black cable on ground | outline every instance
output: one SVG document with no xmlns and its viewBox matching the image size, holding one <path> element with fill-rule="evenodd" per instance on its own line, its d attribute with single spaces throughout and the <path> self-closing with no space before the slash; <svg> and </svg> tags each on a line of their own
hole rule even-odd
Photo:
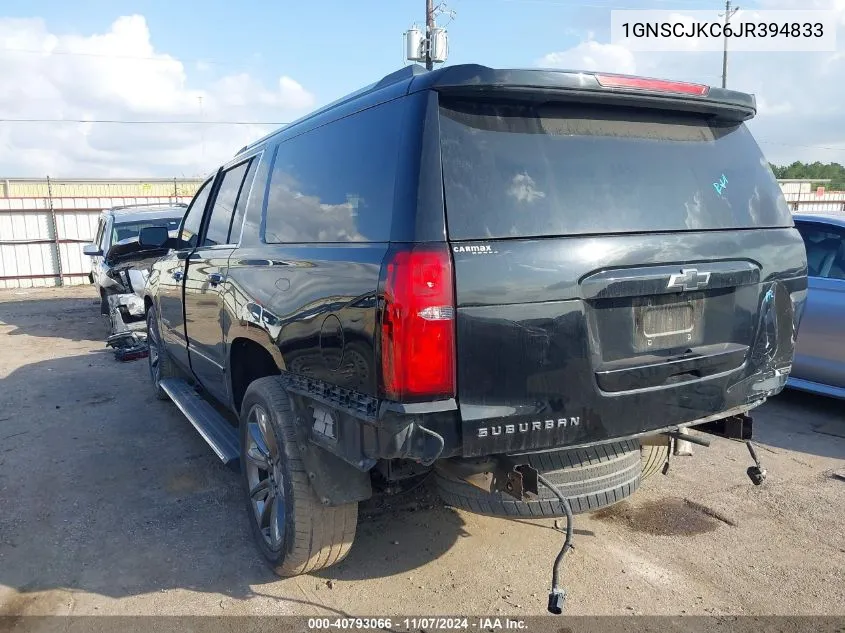
<svg viewBox="0 0 845 633">
<path fill-rule="evenodd" d="M 556 615 L 562 614 L 566 595 L 566 591 L 559 586 L 560 574 L 560 570 L 565 554 L 572 548 L 573 524 L 573 517 L 571 507 L 568 499 L 547 479 L 542 475 L 538 473 L 538 482 L 542 484 L 552 492 L 559 500 L 564 509 L 566 516 L 566 534 L 564 543 L 554 562 L 552 577 L 552 590 L 549 595 L 548 611 Z"/>
</svg>

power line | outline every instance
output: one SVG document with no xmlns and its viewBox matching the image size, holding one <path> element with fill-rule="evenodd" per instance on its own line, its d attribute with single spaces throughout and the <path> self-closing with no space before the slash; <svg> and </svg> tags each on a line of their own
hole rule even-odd
<svg viewBox="0 0 845 633">
<path fill-rule="evenodd" d="M 230 66 L 237 65 L 232 62 L 223 62 L 215 60 L 205 59 L 178 59 L 168 55 L 150 56 L 141 56 L 99 53 L 92 53 L 69 51 L 63 51 L 16 48 L 0 48 L 0 54 L 5 53 L 17 53 L 41 55 L 47 57 L 55 55 L 60 56 L 87 57 L 93 58 L 120 59 L 143 61 L 149 61 L 162 63 L 166 62 L 189 63 L 202 63 L 212 65 L 226 65 Z"/>
<path fill-rule="evenodd" d="M 771 145 L 796 148 L 805 148 L 834 151 L 845 151 L 845 146 L 823 146 L 804 144 L 794 144 L 763 140 L 757 139 L 758 144 L 765 145 Z"/>
<path fill-rule="evenodd" d="M 501 2 L 512 3 L 535 4 L 560 7 L 561 8 L 571 8 L 575 5 L 568 1 L 544 0 L 498 0 Z M 653 7 L 635 6 L 615 6 L 607 4 L 579 3 L 576 8 L 598 8 L 608 10 L 646 10 L 653 9 Z M 686 2 L 691 3 L 682 9 L 695 10 L 695 7 L 689 5 L 693 4 L 698 5 L 700 9 L 705 10 L 708 8 L 700 6 L 706 4 L 705 0 L 657 0 L 663 2 L 681 3 Z M 667 7 L 667 10 L 671 10 L 676 7 Z"/>
<path fill-rule="evenodd" d="M 289 122 L 247 121 L 208 121 L 186 120 L 129 120 L 107 119 L 60 119 L 38 118 L 0 118 L 0 123 L 96 123 L 113 124 L 146 125 L 157 125 L 161 124 L 172 125 L 269 125 L 282 126 L 289 125 Z"/>
</svg>

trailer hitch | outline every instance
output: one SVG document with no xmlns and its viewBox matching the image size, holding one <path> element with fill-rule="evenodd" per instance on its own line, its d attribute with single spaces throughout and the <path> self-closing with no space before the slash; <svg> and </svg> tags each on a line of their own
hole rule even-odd
<svg viewBox="0 0 845 633">
<path fill-rule="evenodd" d="M 518 464 L 507 458 L 503 457 L 497 459 L 474 464 L 448 460 L 441 460 L 437 467 L 448 474 L 461 480 L 485 492 L 492 493 L 498 492 L 512 497 L 519 501 L 533 500 L 539 496 L 538 485 L 538 472 L 528 464 Z"/>
<path fill-rule="evenodd" d="M 755 465 L 748 468 L 746 474 L 755 486 L 759 486 L 766 479 L 767 471 L 762 465 L 751 441 L 753 434 L 753 418 L 747 414 L 739 414 L 693 426 L 696 430 L 713 435 L 735 440 L 744 441 L 753 460 Z M 692 440 L 688 435 L 683 438 L 698 443 L 704 443 L 697 440 Z"/>
<path fill-rule="evenodd" d="M 693 426 L 690 428 L 709 434 L 730 439 L 741 440 L 745 441 L 751 439 L 753 434 L 753 421 L 752 417 L 746 414 L 739 414 Z"/>
</svg>

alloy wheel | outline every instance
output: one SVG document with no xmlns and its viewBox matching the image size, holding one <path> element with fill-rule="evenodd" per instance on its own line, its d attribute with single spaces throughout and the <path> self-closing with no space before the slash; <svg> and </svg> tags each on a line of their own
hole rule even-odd
<svg viewBox="0 0 845 633">
<path fill-rule="evenodd" d="M 257 524 L 267 546 L 274 551 L 280 551 L 284 541 L 286 511 L 285 507 L 284 480 L 279 458 L 279 448 L 270 423 L 270 417 L 264 407 L 256 404 L 251 408 L 247 417 L 247 429 L 245 464 L 250 501 Z"/>
</svg>

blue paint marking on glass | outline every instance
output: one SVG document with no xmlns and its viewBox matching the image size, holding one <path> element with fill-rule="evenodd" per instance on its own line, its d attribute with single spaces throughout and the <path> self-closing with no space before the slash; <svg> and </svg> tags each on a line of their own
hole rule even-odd
<svg viewBox="0 0 845 633">
<path fill-rule="evenodd" d="M 723 174 L 718 182 L 714 182 L 713 185 L 718 195 L 722 195 L 722 194 L 728 183 L 727 177 Z"/>
</svg>

